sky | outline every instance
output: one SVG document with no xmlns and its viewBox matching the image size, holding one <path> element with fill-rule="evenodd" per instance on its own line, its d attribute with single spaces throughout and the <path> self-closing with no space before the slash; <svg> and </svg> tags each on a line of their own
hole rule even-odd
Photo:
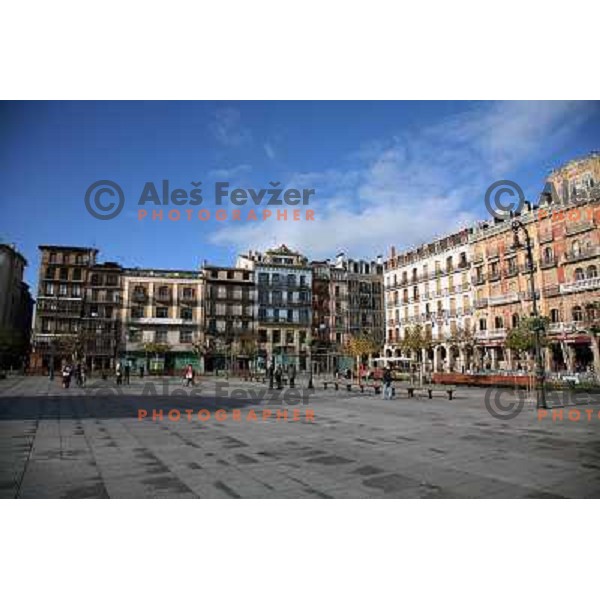
<svg viewBox="0 0 600 600">
<path fill-rule="evenodd" d="M 517 181 L 532 202 L 538 198 L 548 172 L 570 159 L 600 149 L 600 102 L 337 102 L 235 102 L 76 101 L 70 102 L 0 102 L 0 242 L 14 243 L 29 262 L 25 277 L 35 293 L 40 244 L 94 246 L 100 250 L 99 258 L 130 266 L 195 270 L 205 260 L 212 264 L 234 265 L 236 254 L 249 249 L 263 249 L 284 243 L 314 259 L 332 258 L 340 251 L 360 259 L 387 256 L 392 245 L 401 251 L 489 217 L 484 206 L 485 189 L 498 179 Z M 188 192 L 200 181 L 204 200 L 201 206 L 161 207 L 167 209 L 205 208 L 215 213 L 214 182 L 230 181 L 230 188 L 270 188 L 270 182 L 280 182 L 280 188 L 315 189 L 309 208 L 314 211 L 314 221 L 200 221 L 138 220 L 138 201 L 146 182 L 153 182 L 160 191 L 163 180 Z M 122 212 L 112 220 L 96 220 L 86 209 L 84 199 L 87 188 L 97 180 L 112 180 L 122 188 L 126 200 Z M 236 206 L 225 204 L 229 214 Z"/>
</svg>

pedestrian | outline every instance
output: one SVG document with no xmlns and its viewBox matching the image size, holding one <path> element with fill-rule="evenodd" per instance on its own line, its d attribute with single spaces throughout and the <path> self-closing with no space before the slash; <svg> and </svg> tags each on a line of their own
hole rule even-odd
<svg viewBox="0 0 600 600">
<path fill-rule="evenodd" d="M 296 367 L 293 363 L 290 367 L 289 372 L 289 378 L 290 388 L 294 388 L 295 386 Z"/>
<path fill-rule="evenodd" d="M 81 380 L 81 387 L 85 387 L 87 376 L 87 368 L 84 362 L 81 366 L 81 370 L 80 374 Z"/>
<path fill-rule="evenodd" d="M 140 379 L 143 379 L 144 375 L 144 366 L 142 363 L 139 368 L 139 375 Z"/>
<path fill-rule="evenodd" d="M 117 362 L 116 369 L 115 367 L 116 382 L 117 386 L 122 384 L 122 366 L 120 362 Z"/>
<path fill-rule="evenodd" d="M 185 369 L 184 372 L 185 383 L 186 387 L 193 386 L 194 384 L 194 370 L 192 365 L 188 364 Z"/>
<path fill-rule="evenodd" d="M 70 385 L 71 374 L 71 370 L 69 365 L 65 363 L 63 367 L 62 374 L 62 379 L 63 387 L 64 389 L 68 389 Z"/>
<path fill-rule="evenodd" d="M 78 387 L 82 387 L 82 366 L 80 362 L 78 362 L 76 366 L 75 372 L 75 376 L 76 384 Z"/>
<path fill-rule="evenodd" d="M 129 384 L 130 382 L 130 365 L 128 360 L 125 364 L 124 371 L 125 384 Z"/>
<path fill-rule="evenodd" d="M 384 370 L 382 379 L 383 383 L 383 399 L 385 400 L 389 399 L 390 401 L 392 397 L 392 382 L 391 371 L 389 367 L 386 367 Z"/>
<path fill-rule="evenodd" d="M 282 389 L 282 371 L 281 366 L 278 366 L 275 371 L 275 378 L 277 385 L 277 389 Z"/>
</svg>

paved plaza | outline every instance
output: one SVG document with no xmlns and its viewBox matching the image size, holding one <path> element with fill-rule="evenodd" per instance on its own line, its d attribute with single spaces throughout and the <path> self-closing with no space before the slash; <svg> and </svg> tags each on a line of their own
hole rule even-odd
<svg viewBox="0 0 600 600">
<path fill-rule="evenodd" d="M 457 390 L 455 399 L 411 397 L 400 391 L 391 401 L 370 393 L 316 389 L 310 396 L 269 397 L 266 385 L 233 380 L 202 379 L 191 397 L 181 386 L 181 380 L 138 379 L 116 391 L 111 382 L 90 381 L 87 388 L 63 390 L 58 379 L 12 376 L 0 382 L 0 497 L 8 498 L 461 498 L 465 497 L 516 498 L 600 497 L 600 422 L 597 404 L 579 407 L 580 419 L 557 407 L 541 420 L 528 400 L 519 414 L 508 421 L 492 417 L 485 406 L 483 389 L 469 388 Z M 513 392 L 504 392 L 507 403 Z"/>
</svg>

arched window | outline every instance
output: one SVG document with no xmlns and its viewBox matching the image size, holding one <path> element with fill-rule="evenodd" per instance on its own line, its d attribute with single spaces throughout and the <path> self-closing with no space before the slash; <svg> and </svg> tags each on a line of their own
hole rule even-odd
<svg viewBox="0 0 600 600">
<path fill-rule="evenodd" d="M 552 323 L 559 323 L 560 321 L 560 312 L 559 310 L 555 308 L 556 309 L 551 309 L 550 314 L 550 319 Z"/>
<path fill-rule="evenodd" d="M 497 329 L 502 329 L 504 326 L 502 317 L 498 316 L 496 316 L 494 321 L 496 330 Z"/>
<path fill-rule="evenodd" d="M 575 257 L 580 255 L 581 251 L 579 241 L 574 241 L 572 244 L 572 253 Z"/>
<path fill-rule="evenodd" d="M 581 307 L 579 306 L 574 306 L 572 310 L 572 315 L 573 321 L 578 322 L 584 321 L 583 320 L 583 312 Z"/>
<path fill-rule="evenodd" d="M 512 315 L 512 326 L 513 328 L 518 327 L 519 323 L 519 315 L 516 313 Z"/>
<path fill-rule="evenodd" d="M 587 270 L 587 278 L 589 279 L 598 277 L 598 271 L 596 266 L 594 265 L 590 265 Z"/>
<path fill-rule="evenodd" d="M 551 247 L 548 246 L 544 248 L 543 256 L 544 258 L 544 262 L 551 262 L 553 259 L 553 251 Z"/>
<path fill-rule="evenodd" d="M 585 274 L 582 268 L 577 268 L 575 271 L 574 276 L 575 274 L 575 280 L 578 281 L 585 279 Z"/>
</svg>

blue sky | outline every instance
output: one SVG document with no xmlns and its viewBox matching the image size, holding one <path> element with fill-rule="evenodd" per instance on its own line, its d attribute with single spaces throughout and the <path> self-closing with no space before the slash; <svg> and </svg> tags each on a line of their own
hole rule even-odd
<svg viewBox="0 0 600 600">
<path fill-rule="evenodd" d="M 232 264 L 238 251 L 284 242 L 316 258 L 330 257 L 342 250 L 361 258 L 387 253 L 391 244 L 402 250 L 486 217 L 483 201 L 486 188 L 497 179 L 517 180 L 529 198 L 536 199 L 548 171 L 573 157 L 600 148 L 600 102 L 142 102 L 0 102 L 1 241 L 14 242 L 29 261 L 26 278 L 35 290 L 39 244 L 93 245 L 101 249 L 101 259 L 118 261 L 128 266 L 194 269 L 205 259 L 213 263 Z M 160 182 L 167 178 L 173 187 L 191 188 L 190 182 L 201 180 L 207 209 L 214 208 L 211 190 L 215 181 L 227 179 L 235 186 L 262 188 L 278 180 L 285 186 L 315 187 L 315 222 L 156 222 L 136 220 L 137 200 L 146 181 Z M 123 188 L 127 202 L 120 216 L 110 221 L 95 220 L 85 210 L 83 198 L 88 185 L 100 179 L 114 180 Z"/>
</svg>

